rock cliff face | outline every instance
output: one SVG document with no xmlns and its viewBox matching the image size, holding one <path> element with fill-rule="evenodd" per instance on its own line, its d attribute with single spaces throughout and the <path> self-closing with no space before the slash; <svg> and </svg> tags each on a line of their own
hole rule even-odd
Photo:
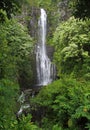
<svg viewBox="0 0 90 130">
<path fill-rule="evenodd" d="M 40 8 L 34 7 L 28 7 L 30 8 L 23 6 L 22 9 L 22 14 L 19 16 L 17 16 L 19 21 L 20 22 L 24 25 L 28 27 L 28 31 L 29 33 L 33 38 L 35 42 L 35 46 L 37 45 L 38 41 L 38 21 L 40 17 Z M 48 39 L 52 39 L 54 31 L 55 31 L 55 29 L 59 22 L 61 22 L 67 20 L 70 16 L 70 11 L 68 7 L 68 1 L 70 0 L 63 0 L 63 1 L 58 3 L 57 8 L 57 10 L 55 10 L 55 15 L 57 15 L 58 12 L 59 14 L 57 19 L 57 23 L 53 20 L 55 20 L 55 16 L 53 15 L 52 14 L 52 13 L 54 14 L 54 12 L 49 12 L 48 14 L 48 10 L 49 11 L 48 9 L 47 12 L 48 16 L 46 17 L 48 18 L 47 33 L 48 37 L 47 35 L 47 42 L 48 44 Z M 30 84 L 32 84 L 32 85 L 36 84 L 37 80 L 36 67 L 35 49 L 34 48 L 34 52 L 32 56 L 33 57 L 32 62 L 32 69 L 34 77 L 32 83 L 27 83 L 28 84 L 29 84 L 28 86 L 30 86 Z M 48 57 L 52 60 L 50 61 L 53 61 L 53 54 L 54 50 L 51 46 L 47 45 L 46 47 L 47 49 L 47 53 Z M 22 82 L 21 87 L 22 85 L 25 90 L 25 85 L 24 87 L 22 81 L 23 79 L 21 75 L 21 80 L 22 78 L 21 82 L 21 84 Z M 25 84 L 26 86 L 26 80 L 24 84 Z"/>
<path fill-rule="evenodd" d="M 23 24 L 24 24 L 28 27 L 29 33 L 33 38 L 35 42 L 35 46 L 37 45 L 38 41 L 38 21 L 40 17 L 40 8 L 34 7 L 33 6 L 29 8 L 25 7 L 22 8 L 22 14 L 23 15 L 19 16 L 19 21 Z M 70 11 L 68 7 L 68 0 L 63 0 L 63 1 L 58 3 L 57 10 L 55 10 L 55 12 L 61 14 L 59 15 L 58 16 L 58 21 L 57 21 L 59 23 L 55 23 L 56 24 L 60 23 L 59 22 L 63 21 L 67 20 L 70 16 Z M 56 27 L 54 25 L 53 27 L 54 23 L 53 24 L 50 23 L 55 22 L 55 21 L 51 21 L 50 17 L 52 17 L 52 16 L 49 11 L 49 14 L 51 16 L 47 16 L 48 21 L 47 30 L 47 35 L 48 39 L 52 39 L 52 35 L 53 36 L 52 34 L 50 38 L 50 33 L 53 34 L 53 31 L 56 29 L 52 29 Z M 34 82 L 31 84 L 36 84 L 37 80 L 36 65 L 35 50 L 34 48 L 34 52 L 32 58 L 33 56 L 32 67 L 33 73 L 34 77 L 33 75 L 34 78 L 32 82 Z M 51 60 L 52 62 L 53 60 L 53 55 L 54 49 L 50 46 L 48 45 L 46 46 L 47 50 L 47 54 L 48 56 Z M 54 13 L 53 11 L 52 13 Z M 47 41 L 48 43 L 48 40 Z"/>
<path fill-rule="evenodd" d="M 40 15 L 40 9 L 35 7 L 31 7 L 30 12 L 29 10 L 29 15 L 30 19 L 28 23 L 28 27 L 30 35 L 37 41 L 38 37 L 38 19 Z"/>
<path fill-rule="evenodd" d="M 39 44 L 40 40 L 38 39 L 42 39 L 38 37 L 43 37 L 43 36 L 39 34 L 40 30 L 40 27 L 37 27 L 41 25 L 38 25 L 38 20 L 40 23 L 40 19 L 41 13 L 40 9 L 35 8 L 33 7 L 30 13 L 30 19 L 31 17 L 29 24 L 29 28 L 30 32 L 29 30 L 31 36 L 35 39 L 35 43 L 36 49 L 37 51 L 37 45 Z M 50 58 L 48 59 L 51 59 L 52 62 L 53 57 L 52 59 L 53 55 L 53 48 L 48 45 L 46 47 L 48 57 Z M 36 87 L 38 83 L 38 77 L 37 79 L 38 76 L 37 71 L 38 73 L 37 69 L 38 71 L 37 62 L 36 63 L 35 61 L 34 67 L 35 66 L 34 72 L 36 81 Z M 38 64 L 42 62 L 39 61 L 41 59 L 38 59 L 38 60 Z M 41 56 L 42 57 L 44 58 L 42 55 L 44 55 L 44 51 L 43 54 L 42 53 Z M 37 56 L 37 52 L 36 55 L 33 56 L 35 57 L 37 57 Z M 45 63 L 48 63 L 47 59 Z M 49 69 L 47 72 L 49 73 Z M 45 67 L 44 71 L 46 69 Z M 37 58 L 36 59 L 36 61 L 37 61 Z M 40 71 L 41 73 L 41 68 Z M 50 70 L 52 70 L 51 68 Z M 44 61 L 43 62 L 44 64 Z M 45 73 L 44 74 L 45 76 Z"/>
<path fill-rule="evenodd" d="M 69 0 L 64 0 L 58 3 L 58 10 L 60 14 L 60 21 L 66 21 L 71 15 L 71 10 L 69 8 Z"/>
<path fill-rule="evenodd" d="M 15 17 L 19 22 L 20 23 L 27 27 L 28 28 L 28 32 L 33 39 L 34 39 L 35 43 L 37 43 L 37 36 L 38 38 L 37 34 L 38 30 L 37 32 L 38 26 L 38 18 L 40 14 L 40 10 L 34 7 L 28 7 L 24 5 L 23 4 L 21 14 L 19 14 Z M 31 56 L 30 54 L 30 59 L 27 60 L 30 60 L 30 64 L 31 68 L 30 68 L 32 72 L 31 75 L 27 75 L 26 77 L 26 73 L 24 71 L 20 72 L 19 71 L 19 76 L 18 81 L 20 85 L 22 91 L 23 90 L 30 88 L 34 88 L 33 87 L 36 83 L 36 65 L 35 61 L 36 63 L 35 54 L 35 48 L 33 52 Z M 27 69 L 27 66 L 26 67 Z"/>
<path fill-rule="evenodd" d="M 28 27 L 30 35 L 35 39 L 35 43 L 37 44 L 38 40 L 38 21 L 40 17 L 40 8 L 32 7 L 30 10 L 29 14 L 30 20 L 28 23 Z M 47 48 L 48 56 L 52 58 L 52 56 L 53 48 L 48 45 L 47 44 Z M 47 25 L 48 27 L 49 29 L 49 25 Z M 49 30 L 48 29 L 48 31 L 49 31 Z M 47 33 L 47 35 L 48 35 L 48 34 Z"/>
</svg>

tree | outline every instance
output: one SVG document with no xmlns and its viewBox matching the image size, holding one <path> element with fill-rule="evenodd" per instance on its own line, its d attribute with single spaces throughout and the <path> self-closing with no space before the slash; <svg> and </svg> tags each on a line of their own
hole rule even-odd
<svg viewBox="0 0 90 130">
<path fill-rule="evenodd" d="M 53 42 L 54 40 L 53 46 L 55 47 L 54 60 L 57 66 L 59 73 L 59 74 L 68 73 L 70 73 L 69 74 L 73 72 L 77 74 L 78 73 L 80 72 L 84 74 L 84 70 L 86 74 L 87 73 L 90 73 L 90 69 L 89 65 L 90 61 L 89 58 L 90 60 L 90 36 L 89 34 L 90 30 L 89 28 L 90 24 L 90 20 L 87 19 L 83 21 L 83 20 L 76 19 L 73 17 L 67 21 L 62 23 L 58 26 L 54 35 Z M 86 66 L 88 66 L 85 69 L 84 65 L 87 64 Z"/>
<path fill-rule="evenodd" d="M 41 121 L 40 125 L 41 124 L 42 129 L 48 130 L 52 129 L 53 130 L 55 126 L 57 126 L 55 130 L 81 130 L 87 128 L 85 127 L 90 128 L 90 123 L 89 125 L 90 119 L 90 84 L 89 80 L 88 82 L 84 80 L 82 81 L 84 82 L 77 81 L 77 80 L 72 78 L 69 76 L 65 76 L 59 80 L 55 81 L 47 86 L 44 86 L 39 92 L 32 100 L 31 105 L 35 106 L 35 111 L 41 110 L 41 116 L 41 120 L 39 119 Z"/>
<path fill-rule="evenodd" d="M 70 7 L 72 10 L 73 15 L 78 18 L 83 18 L 87 17 L 90 18 L 90 1 L 88 0 L 71 0 L 69 1 Z"/>
<path fill-rule="evenodd" d="M 32 39 L 28 33 L 27 29 L 22 25 L 14 20 L 7 20 L 7 22 L 0 24 L 0 35 L 1 33 L 0 42 L 1 43 L 0 46 L 1 50 L 0 51 L 0 78 L 7 78 L 14 80 L 18 80 L 19 76 L 19 71 L 24 71 L 23 65 L 26 63 L 27 63 L 26 67 L 27 69 L 27 66 L 31 68 L 28 68 L 30 73 L 29 73 L 32 78 L 31 74 L 32 76 L 30 57 L 30 55 L 32 60 L 32 56 L 31 56 L 33 52 L 33 43 Z"/>
<path fill-rule="evenodd" d="M 18 92 L 19 88 L 18 84 L 15 83 L 7 79 L 3 79 L 1 80 L 0 78 L 0 129 L 3 130 L 10 130 L 11 122 L 12 122 L 16 119 L 15 114 L 16 113 L 18 109 L 16 107 L 16 101 L 18 96 Z"/>
<path fill-rule="evenodd" d="M 29 0 L 1 0 L 0 3 L 0 10 L 3 9 L 1 10 L 6 11 L 7 17 L 10 18 L 14 15 L 16 15 L 17 12 L 20 12 L 20 10 L 23 4 L 28 4 L 29 2 Z M 1 16 L 1 15 L 0 14 L 0 16 Z"/>
</svg>

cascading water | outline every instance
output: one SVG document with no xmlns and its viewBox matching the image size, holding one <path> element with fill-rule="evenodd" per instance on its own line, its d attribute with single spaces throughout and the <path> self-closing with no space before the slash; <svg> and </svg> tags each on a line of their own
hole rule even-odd
<svg viewBox="0 0 90 130">
<path fill-rule="evenodd" d="M 39 30 L 38 31 L 38 36 L 39 38 L 36 50 L 36 59 L 37 73 L 38 85 L 42 85 L 43 86 L 48 84 L 52 82 L 53 78 L 53 72 L 55 68 L 55 67 L 51 62 L 47 55 L 46 48 L 46 44 L 45 46 L 46 40 L 46 35 L 47 21 L 47 17 L 46 13 L 44 9 L 41 9 L 41 15 L 39 20 L 38 23 Z"/>
</svg>

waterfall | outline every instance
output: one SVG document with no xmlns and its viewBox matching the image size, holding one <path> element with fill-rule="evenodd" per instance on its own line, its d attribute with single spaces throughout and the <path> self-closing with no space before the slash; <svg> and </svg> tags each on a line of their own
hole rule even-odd
<svg viewBox="0 0 90 130">
<path fill-rule="evenodd" d="M 39 37 L 37 46 L 36 51 L 36 61 L 37 73 L 38 85 L 42 85 L 43 86 L 48 84 L 52 82 L 53 78 L 53 74 L 54 74 L 53 72 L 55 68 L 55 67 L 51 62 L 48 56 L 47 57 L 46 44 L 46 35 L 47 29 L 46 31 L 47 27 L 47 17 L 46 13 L 44 9 L 41 9 L 41 13 L 40 18 L 38 22 L 38 29 L 39 27 L 38 32 L 38 37 Z"/>
<path fill-rule="evenodd" d="M 26 103 L 25 102 L 26 98 L 25 100 L 25 95 L 23 91 L 18 100 L 18 101 L 20 104 L 20 108 L 18 112 L 17 113 L 18 118 L 23 112 L 24 111 L 28 109 L 29 107 L 30 109 L 30 104 Z"/>
</svg>

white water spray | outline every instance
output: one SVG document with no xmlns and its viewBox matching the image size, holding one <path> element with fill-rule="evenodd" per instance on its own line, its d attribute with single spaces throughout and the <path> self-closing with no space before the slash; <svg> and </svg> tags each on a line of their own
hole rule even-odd
<svg viewBox="0 0 90 130">
<path fill-rule="evenodd" d="M 46 42 L 46 35 L 47 21 L 47 17 L 46 13 L 44 9 L 41 9 L 41 15 L 39 20 L 38 23 L 39 31 L 38 29 L 39 40 L 36 51 L 36 59 L 37 71 L 38 85 L 42 85 L 43 86 L 48 84 L 52 82 L 53 78 L 53 75 L 55 67 L 51 62 L 47 55 L 46 48 L 46 44 L 45 46 Z"/>
</svg>

